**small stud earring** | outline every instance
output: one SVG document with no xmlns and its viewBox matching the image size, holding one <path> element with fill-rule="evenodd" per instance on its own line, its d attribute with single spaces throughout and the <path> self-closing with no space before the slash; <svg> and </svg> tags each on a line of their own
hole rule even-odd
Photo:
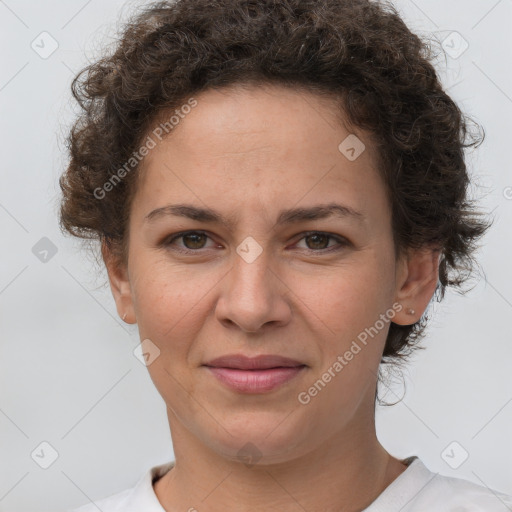
<svg viewBox="0 0 512 512">
<path fill-rule="evenodd" d="M 406 313 L 410 315 L 414 315 L 415 314 L 415 310 L 411 308 L 408 308 L 406 312 Z"/>
</svg>

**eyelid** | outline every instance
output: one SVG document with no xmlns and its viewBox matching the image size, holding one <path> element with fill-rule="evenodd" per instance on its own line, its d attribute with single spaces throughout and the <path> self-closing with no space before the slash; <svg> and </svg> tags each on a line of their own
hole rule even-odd
<svg viewBox="0 0 512 512">
<path fill-rule="evenodd" d="M 162 244 L 165 246 L 171 246 L 172 242 L 181 238 L 187 235 L 194 234 L 200 234 L 204 235 L 212 241 L 214 241 L 207 231 L 199 230 L 185 230 L 187 231 L 182 231 L 174 234 L 169 237 L 164 238 Z M 174 250 L 178 252 L 187 253 L 198 253 L 202 251 L 206 248 L 196 249 L 181 248 L 174 246 Z"/>
<path fill-rule="evenodd" d="M 298 243 L 308 236 L 317 234 L 322 235 L 337 242 L 337 244 L 331 247 L 328 247 L 324 249 L 315 250 L 306 248 L 302 250 L 309 254 L 327 254 L 338 251 L 349 246 L 351 244 L 349 240 L 342 236 L 333 233 L 316 230 L 312 230 L 300 233 L 299 237 L 294 244 Z"/>
</svg>

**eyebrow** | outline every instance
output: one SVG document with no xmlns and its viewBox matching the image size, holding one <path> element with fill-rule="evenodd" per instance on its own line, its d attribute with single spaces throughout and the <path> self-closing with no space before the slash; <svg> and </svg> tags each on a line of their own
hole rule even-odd
<svg viewBox="0 0 512 512">
<path fill-rule="evenodd" d="M 306 221 L 325 219 L 331 217 L 350 218 L 361 222 L 365 220 L 365 216 L 360 212 L 348 206 L 335 203 L 329 203 L 329 204 L 283 210 L 279 213 L 276 225 L 291 224 Z M 202 222 L 211 223 L 219 223 L 229 228 L 233 226 L 236 217 L 232 217 L 226 218 L 214 209 L 208 208 L 202 208 L 187 204 L 175 204 L 157 208 L 146 215 L 145 222 L 152 222 L 160 218 L 167 216 L 174 216 L 183 217 Z"/>
</svg>

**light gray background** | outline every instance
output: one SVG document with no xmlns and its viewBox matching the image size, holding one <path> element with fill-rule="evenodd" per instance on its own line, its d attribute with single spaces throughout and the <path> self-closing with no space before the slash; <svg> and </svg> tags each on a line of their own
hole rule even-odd
<svg viewBox="0 0 512 512">
<path fill-rule="evenodd" d="M 126 325 L 118 318 L 107 282 L 78 242 L 61 236 L 57 224 L 59 190 L 57 180 L 65 165 L 64 139 L 75 109 L 69 91 L 72 76 L 111 41 L 117 25 L 139 2 L 83 0 L 41 2 L 8 0 L 0 2 L 0 101 L 1 117 L 0 262 L 0 512 L 60 511 L 132 486 L 150 466 L 173 459 L 164 405 L 142 364 L 132 354 L 138 342 L 136 327 Z M 487 139 L 482 147 L 468 156 L 468 164 L 486 190 L 481 203 L 497 217 L 479 257 L 487 275 L 466 298 L 451 293 L 438 307 L 425 344 L 429 348 L 417 354 L 405 374 L 405 398 L 395 407 L 378 409 L 377 425 L 380 441 L 397 458 L 417 453 L 432 471 L 463 478 L 512 494 L 512 392 L 511 365 L 512 269 L 511 265 L 512 179 L 510 159 L 512 0 L 478 0 L 402 0 L 395 2 L 410 27 L 420 35 L 433 33 L 441 41 L 457 30 L 470 46 L 460 57 L 439 59 L 438 66 L 443 82 L 462 109 L 486 127 Z M 43 30 L 49 32 L 60 47 L 45 60 L 30 47 Z M 44 264 L 31 250 L 45 236 L 57 247 L 57 253 Z M 47 469 L 42 469 L 30 456 L 37 447 L 40 461 L 49 456 L 49 449 L 38 448 L 44 440 L 58 451 L 58 459 Z M 470 457 L 457 469 L 452 469 L 440 454 L 455 440 L 459 444 L 447 452 L 455 459 L 466 449 Z M 391 402 L 404 395 L 404 386 L 397 385 L 384 396 Z"/>
</svg>

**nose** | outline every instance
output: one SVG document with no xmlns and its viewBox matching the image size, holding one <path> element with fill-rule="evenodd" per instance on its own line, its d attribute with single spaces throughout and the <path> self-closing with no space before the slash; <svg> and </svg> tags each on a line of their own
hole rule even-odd
<svg viewBox="0 0 512 512">
<path fill-rule="evenodd" d="M 292 311 L 289 303 L 290 291 L 283 278 L 279 276 L 276 266 L 270 267 L 269 258 L 264 250 L 255 261 L 249 262 L 237 254 L 234 255 L 234 264 L 222 282 L 220 293 L 216 306 L 216 318 L 227 327 L 236 326 L 243 331 L 249 333 L 255 333 L 271 325 L 275 327 L 286 325 L 291 320 Z"/>
</svg>

